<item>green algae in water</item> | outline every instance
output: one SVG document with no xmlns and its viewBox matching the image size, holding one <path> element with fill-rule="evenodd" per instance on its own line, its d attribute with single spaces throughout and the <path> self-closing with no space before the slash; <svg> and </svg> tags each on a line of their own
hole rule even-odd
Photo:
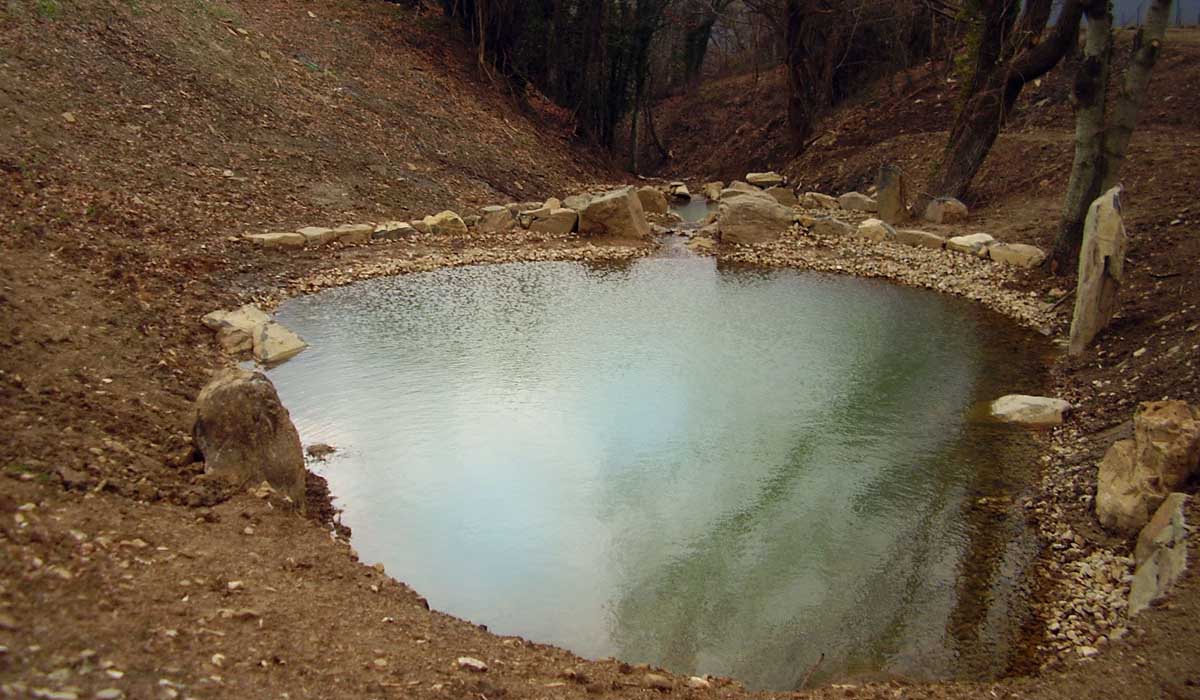
<svg viewBox="0 0 1200 700">
<path fill-rule="evenodd" d="M 794 689 L 824 655 L 813 681 L 898 675 L 913 678 L 984 677 L 1004 671 L 1020 619 L 1018 585 L 1030 545 L 1019 514 L 978 510 L 978 497 L 1010 494 L 1028 478 L 1017 444 L 1024 436 L 964 419 L 973 402 L 1014 390 L 1038 388 L 1036 345 L 953 299 L 882 283 L 790 271 L 718 270 L 710 259 L 648 259 L 625 265 L 521 264 L 455 269 L 361 283 L 286 302 L 278 318 L 313 344 L 307 352 L 270 373 L 306 442 L 329 442 L 341 451 L 324 469 L 360 553 L 427 596 L 434 607 L 509 634 L 560 645 L 583 655 L 659 664 L 677 673 L 731 675 L 756 688 Z"/>
</svg>

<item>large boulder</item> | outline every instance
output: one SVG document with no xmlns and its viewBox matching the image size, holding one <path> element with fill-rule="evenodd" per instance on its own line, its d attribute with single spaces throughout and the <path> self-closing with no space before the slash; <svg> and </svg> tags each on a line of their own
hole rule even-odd
<svg viewBox="0 0 1200 700">
<path fill-rule="evenodd" d="M 570 233 L 575 230 L 578 220 L 578 215 L 576 211 L 566 208 L 558 208 L 551 211 L 549 215 L 534 221 L 528 229 L 533 232 L 559 235 Z"/>
<path fill-rule="evenodd" d="M 1090 207 L 1085 222 L 1079 258 L 1076 298 L 1069 339 L 1069 354 L 1080 355 L 1103 328 L 1107 326 L 1118 309 L 1120 288 L 1122 284 L 1126 246 L 1126 233 L 1123 223 L 1120 196 L 1122 190 L 1119 184 L 1094 201 Z"/>
<path fill-rule="evenodd" d="M 1103 526 L 1115 532 L 1130 535 L 1143 527 L 1168 494 L 1181 486 L 1200 469 L 1200 410 L 1181 400 L 1142 403 L 1134 417 L 1134 439 L 1115 442 L 1100 463 L 1096 499 L 1097 516 Z"/>
<path fill-rule="evenodd" d="M 905 245 L 916 247 L 921 247 L 933 249 L 941 249 L 945 247 L 946 240 L 942 237 L 932 233 L 914 229 L 898 229 L 896 232 L 896 241 Z"/>
<path fill-rule="evenodd" d="M 762 193 L 762 189 L 748 183 L 741 181 L 734 181 L 729 184 L 729 186 L 721 193 L 723 197 L 726 191 L 731 190 L 755 193 Z"/>
<path fill-rule="evenodd" d="M 1128 613 L 1130 617 L 1135 616 L 1156 600 L 1167 594 L 1187 568 L 1187 527 L 1184 508 L 1188 498 L 1184 493 L 1172 493 L 1163 502 L 1139 534 L 1135 554 L 1136 567 L 1129 594 Z"/>
<path fill-rule="evenodd" d="M 270 380 L 262 373 L 231 369 L 218 374 L 199 394 L 192 431 L 195 445 L 204 457 L 206 472 L 237 486 L 256 486 L 265 481 L 278 492 L 288 497 L 299 510 L 305 507 L 305 466 L 299 435 Z"/>
<path fill-rule="evenodd" d="M 1023 268 L 1034 268 L 1041 264 L 1046 258 L 1046 253 L 1039 248 L 1031 245 L 1017 243 L 1013 244 L 998 242 L 988 246 L 988 256 L 995 261 Z"/>
<path fill-rule="evenodd" d="M 947 240 L 945 245 L 946 249 L 980 258 L 988 256 L 988 248 L 996 241 L 991 235 L 984 233 L 977 233 L 968 235 L 953 237 Z"/>
<path fill-rule="evenodd" d="M 645 239 L 650 235 L 649 225 L 639 199 L 631 187 L 608 192 L 592 199 L 580 215 L 579 228 L 580 233 L 585 236 L 608 235 L 624 238 Z"/>
<path fill-rule="evenodd" d="M 766 189 L 784 184 L 784 177 L 773 171 L 762 173 L 748 173 L 746 177 L 746 182 L 759 188 Z"/>
<path fill-rule="evenodd" d="M 834 210 L 839 208 L 838 200 L 833 196 L 817 192 L 806 192 L 800 199 L 800 204 L 804 209 Z"/>
<path fill-rule="evenodd" d="M 726 243 L 741 244 L 763 243 L 775 240 L 793 224 L 793 214 L 791 209 L 778 203 L 773 197 L 764 193 L 759 194 L 743 193 L 729 197 L 724 196 L 731 190 L 726 190 L 722 195 L 718 222 L 721 240 Z"/>
<path fill-rule="evenodd" d="M 886 164 L 880 167 L 876 184 L 876 197 L 878 218 L 886 223 L 894 225 L 903 222 L 908 217 L 906 184 L 901 170 L 896 165 Z"/>
<path fill-rule="evenodd" d="M 669 210 L 669 203 L 662 191 L 655 187 L 647 186 L 639 188 L 637 192 L 639 200 L 645 213 L 650 214 L 666 214 Z M 682 187 L 686 193 L 686 184 Z"/>
<path fill-rule="evenodd" d="M 1069 402 L 1055 398 L 1013 394 L 1004 396 L 991 403 L 990 410 L 993 418 L 1002 422 L 1033 428 L 1040 428 L 1056 426 L 1063 423 L 1065 413 L 1071 408 Z"/>
<path fill-rule="evenodd" d="M 838 197 L 838 203 L 841 208 L 849 211 L 856 211 L 872 213 L 877 211 L 877 204 L 876 200 L 864 194 L 857 192 L 849 192 Z"/>
<path fill-rule="evenodd" d="M 292 232 L 276 233 L 250 234 L 244 238 L 259 247 L 266 248 L 299 249 L 305 247 L 307 240 L 303 234 Z"/>
<path fill-rule="evenodd" d="M 725 187 L 724 183 L 720 181 L 712 181 L 704 184 L 702 190 L 705 197 L 710 201 L 715 201 L 719 200 L 721 192 Z"/>
<path fill-rule="evenodd" d="M 876 243 L 892 240 L 896 240 L 897 232 L 892 226 L 877 218 L 869 218 L 860 223 L 854 234 L 856 237 L 863 238 Z"/>
<path fill-rule="evenodd" d="M 960 222 L 966 220 L 969 214 L 967 206 L 958 199 L 942 197 L 931 200 L 922 215 L 926 221 L 939 224 Z"/>
</svg>

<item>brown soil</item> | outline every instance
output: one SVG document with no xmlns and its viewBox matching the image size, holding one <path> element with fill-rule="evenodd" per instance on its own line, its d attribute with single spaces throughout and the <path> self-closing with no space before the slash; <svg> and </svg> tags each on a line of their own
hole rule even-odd
<svg viewBox="0 0 1200 700">
<path fill-rule="evenodd" d="M 562 650 L 488 633 L 475 625 L 428 610 L 420 595 L 357 560 L 321 519 L 301 519 L 267 499 L 231 494 L 204 481 L 188 437 L 190 404 L 213 370 L 226 362 L 197 318 L 209 311 L 305 289 L 312 278 L 329 283 L 474 249 L 505 255 L 571 254 L 575 241 L 524 235 L 446 238 L 291 254 L 257 250 L 229 240 L 240 233 L 423 215 L 440 209 L 570 194 L 618 177 L 601 157 L 568 144 L 560 116 L 534 102 L 523 106 L 476 75 L 469 55 L 446 39 L 441 18 L 386 3 L 352 1 L 8 0 L 0 9 L 0 428 L 4 439 L 0 493 L 0 696 L 35 697 L 75 687 L 80 698 L 114 687 L 129 697 L 520 697 L 647 696 L 644 672 L 615 661 L 585 662 Z M 1147 128 L 1137 136 L 1128 170 L 1133 269 L 1129 304 L 1096 353 L 1059 367 L 1063 391 L 1086 401 L 1076 425 L 1087 436 L 1127 419 L 1134 401 L 1166 395 L 1195 400 L 1196 238 L 1189 225 L 1169 226 L 1175 217 L 1196 219 L 1189 168 L 1200 149 L 1193 79 L 1200 47 L 1172 33 L 1183 60 L 1167 50 Z M 1200 578 L 1193 569 L 1175 595 L 1097 659 L 1038 677 L 990 684 L 882 685 L 815 690 L 815 697 L 1074 697 L 1118 692 L 1130 698 L 1200 697 Z M 1070 153 L 1062 101 L 1038 108 L 1005 137 L 979 182 L 980 224 L 1005 236 L 1045 243 Z M 905 118 L 870 117 L 869 102 L 846 109 L 838 141 L 785 168 L 829 189 L 863 183 L 880 160 L 896 158 L 919 173 L 944 127 L 913 97 L 888 103 Z M 742 145 L 757 169 L 782 162 L 758 151 L 777 119 L 745 121 L 729 106 L 713 112 L 714 124 L 749 124 Z M 733 682 L 694 692 L 675 680 L 676 694 L 735 697 L 745 694 Z M 1038 290 L 1069 283 L 1033 275 L 1020 283 Z M 458 668 L 461 655 L 487 661 L 486 674 Z M 328 503 L 314 479 L 315 511 Z M 783 113 L 768 104 L 756 107 L 758 115 Z"/>
</svg>

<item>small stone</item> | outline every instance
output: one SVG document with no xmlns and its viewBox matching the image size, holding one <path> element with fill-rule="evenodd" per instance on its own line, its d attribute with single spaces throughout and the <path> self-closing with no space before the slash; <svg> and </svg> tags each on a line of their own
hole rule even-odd
<svg viewBox="0 0 1200 700">
<path fill-rule="evenodd" d="M 124 692 L 117 688 L 107 688 L 97 692 L 94 697 L 98 700 L 119 700 L 124 697 Z"/>
<path fill-rule="evenodd" d="M 707 679 L 696 676 L 692 676 L 687 679 L 687 686 L 692 689 L 703 690 L 711 688 L 711 684 Z"/>
<path fill-rule="evenodd" d="M 476 658 L 463 656 L 457 659 L 457 664 L 460 669 L 478 673 L 483 673 L 488 671 L 488 667 L 486 663 Z"/>
<path fill-rule="evenodd" d="M 243 581 L 237 580 L 239 581 L 231 581 L 227 583 L 227 589 L 230 591 L 235 591 L 242 590 L 246 587 Z"/>
<path fill-rule="evenodd" d="M 673 685 L 669 677 L 658 674 L 649 673 L 644 676 L 644 684 L 649 688 L 662 691 L 669 691 L 673 689 Z"/>
</svg>

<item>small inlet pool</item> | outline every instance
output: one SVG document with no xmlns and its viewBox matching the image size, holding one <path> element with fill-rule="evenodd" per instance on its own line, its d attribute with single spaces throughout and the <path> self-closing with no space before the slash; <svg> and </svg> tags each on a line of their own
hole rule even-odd
<svg viewBox="0 0 1200 700">
<path fill-rule="evenodd" d="M 340 452 L 317 468 L 327 477 L 360 554 L 418 590 L 434 607 L 505 633 L 560 645 L 582 655 L 658 664 L 678 673 L 732 675 L 754 688 L 783 690 L 841 679 L 989 677 L 1013 663 L 1024 606 L 1019 590 L 1034 543 L 1012 501 L 1030 478 L 1024 435 L 966 420 L 971 405 L 1003 393 L 1039 388 L 1040 343 L 964 302 L 889 284 L 786 270 L 720 269 L 708 258 L 642 260 L 616 265 L 541 263 L 460 268 L 365 282 L 287 301 L 278 318 L 312 343 L 307 353 L 269 372 L 306 443 L 329 442 Z"/>
</svg>

